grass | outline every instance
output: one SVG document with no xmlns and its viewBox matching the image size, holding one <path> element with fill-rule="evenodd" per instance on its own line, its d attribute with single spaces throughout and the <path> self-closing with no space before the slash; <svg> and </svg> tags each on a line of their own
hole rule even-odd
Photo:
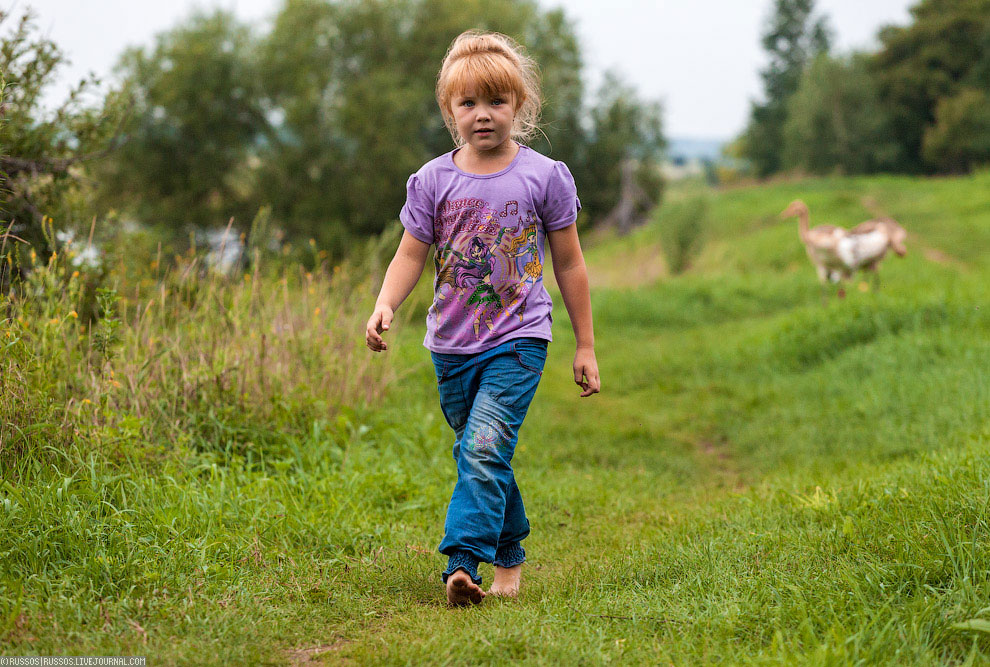
<svg viewBox="0 0 990 667">
<path fill-rule="evenodd" d="M 260 276 L 266 310 L 251 310 L 243 285 L 205 285 L 233 305 L 234 326 L 222 324 L 206 306 L 179 306 L 147 329 L 122 312 L 118 348 L 96 377 L 130 378 L 151 356 L 136 331 L 171 331 L 170 353 L 209 374 L 234 366 L 258 370 L 258 356 L 234 357 L 279 312 L 294 312 L 304 344 L 282 346 L 285 364 L 267 370 L 282 383 L 275 391 L 245 375 L 255 400 L 242 408 L 223 392 L 181 404 L 183 376 L 161 360 L 161 383 L 114 400 L 97 422 L 64 407 L 93 386 L 92 359 L 54 335 L 43 359 L 33 343 L 17 365 L 21 401 L 71 429 L 56 447 L 4 398 L 4 433 L 22 433 L 5 461 L 0 492 L 0 653 L 138 654 L 162 663 L 500 664 L 513 659 L 533 663 L 934 664 L 987 662 L 990 585 L 990 466 L 985 455 L 990 433 L 990 287 L 987 173 L 961 179 L 858 178 L 813 180 L 722 192 L 710 197 L 708 242 L 686 273 L 675 278 L 629 261 L 660 245 L 658 222 L 625 239 L 601 241 L 587 252 L 592 274 L 612 275 L 593 290 L 603 394 L 580 400 L 569 374 L 574 341 L 559 301 L 548 368 L 520 438 L 515 465 L 533 527 L 522 599 L 451 612 L 441 604 L 437 544 L 455 473 L 419 324 L 429 286 L 422 283 L 386 358 L 319 345 L 326 336 L 357 340 L 375 273 L 355 274 L 353 292 L 316 274 L 317 295 L 308 295 L 305 275 L 282 284 Z M 824 307 L 792 222 L 775 218 L 792 198 L 805 198 L 815 221 L 852 225 L 882 210 L 910 231 L 908 258 L 886 260 L 880 293 L 855 290 Z M 314 326 L 308 316 L 316 297 L 336 315 Z M 148 417 L 151 397 L 168 408 Z M 55 370 L 69 380 L 46 390 Z M 150 448 L 170 455 L 134 454 Z"/>
</svg>

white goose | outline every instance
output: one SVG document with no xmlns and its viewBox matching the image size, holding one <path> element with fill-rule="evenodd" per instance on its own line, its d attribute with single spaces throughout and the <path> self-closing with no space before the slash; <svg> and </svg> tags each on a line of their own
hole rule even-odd
<svg viewBox="0 0 990 667">
<path fill-rule="evenodd" d="M 808 207 L 800 200 L 795 200 L 781 214 L 782 218 L 798 216 L 800 237 L 823 285 L 827 282 L 840 283 L 860 269 L 873 270 L 875 282 L 879 280 L 877 269 L 888 249 L 893 249 L 900 257 L 907 253 L 904 244 L 906 232 L 894 219 L 884 218 L 867 221 L 850 230 L 831 225 L 821 225 L 809 229 L 810 214 Z M 840 286 L 838 292 L 840 298 L 844 297 L 846 291 Z"/>
</svg>

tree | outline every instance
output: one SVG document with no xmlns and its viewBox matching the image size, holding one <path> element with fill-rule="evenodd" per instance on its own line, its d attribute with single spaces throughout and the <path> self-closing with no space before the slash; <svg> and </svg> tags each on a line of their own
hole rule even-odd
<svg viewBox="0 0 990 667">
<path fill-rule="evenodd" d="M 665 143 L 662 133 L 661 111 L 659 105 L 642 102 L 631 87 L 627 86 L 615 72 L 608 72 L 599 90 L 595 106 L 591 110 L 591 130 L 584 160 L 578 163 L 580 182 L 589 185 L 580 190 L 583 209 L 594 223 L 612 223 L 624 232 L 644 219 L 646 213 L 659 202 L 662 192 L 659 165 Z"/>
<path fill-rule="evenodd" d="M 875 89 L 875 84 L 868 71 L 863 56 L 836 60 L 824 54 L 818 57 L 804 73 L 797 90 L 788 101 L 783 137 L 782 166 L 788 169 L 796 168 L 819 174 L 840 171 L 846 173 L 870 173 L 889 167 L 895 158 L 897 147 L 889 140 L 887 119 Z"/>
<path fill-rule="evenodd" d="M 40 102 L 45 89 L 53 83 L 58 70 L 66 61 L 64 54 L 51 40 L 37 35 L 33 14 L 28 10 L 0 39 L 0 83 L 3 87 L 3 99 L 0 107 L 0 236 L 9 233 L 29 244 L 38 255 L 46 256 L 52 249 L 42 227 L 45 217 L 54 217 L 63 225 L 70 225 L 84 215 L 69 194 L 80 187 L 79 169 L 104 157 L 114 148 L 126 107 L 121 96 L 115 92 L 108 94 L 101 105 L 87 104 L 87 95 L 100 84 L 92 76 L 80 82 L 54 111 L 46 111 Z M 4 28 L 12 16 L 0 9 L 0 28 Z"/>
<path fill-rule="evenodd" d="M 124 53 L 118 66 L 134 105 L 133 119 L 126 127 L 126 142 L 101 174 L 108 202 L 128 204 L 144 223 L 161 225 L 179 233 L 187 226 L 223 226 L 232 215 L 240 226 L 248 225 L 258 205 L 249 158 L 265 135 L 267 123 L 262 104 L 263 96 L 257 74 L 255 43 L 251 31 L 228 13 L 219 11 L 209 14 L 195 14 L 186 24 L 159 36 L 153 49 L 135 48 Z"/>
<path fill-rule="evenodd" d="M 803 73 L 807 65 L 820 54 L 828 52 L 831 39 L 827 19 L 814 15 L 814 0 L 775 0 L 774 9 L 761 42 L 770 59 L 768 67 L 761 72 L 764 88 L 764 101 L 752 104 L 750 120 L 744 135 L 743 153 L 752 163 L 758 175 L 765 176 L 780 170 L 782 163 L 781 149 L 788 100 L 797 90 Z"/>
<path fill-rule="evenodd" d="M 603 110 L 586 129 L 580 51 L 572 25 L 561 10 L 544 11 L 535 0 L 508 0 L 498 3 L 476 0 L 285 0 L 268 33 L 257 37 L 223 12 L 195 18 L 160 36 L 153 51 L 133 50 L 120 63 L 137 101 L 140 120 L 132 126 L 129 145 L 117 160 L 108 189 L 147 221 L 164 220 L 172 224 L 217 225 L 232 215 L 247 223 L 255 206 L 270 204 L 273 222 L 294 238 L 310 238 L 340 257 L 355 239 L 380 232 L 394 221 L 404 201 L 406 178 L 428 160 L 454 147 L 433 97 L 437 71 L 451 41 L 468 27 L 504 32 L 525 46 L 542 68 L 545 136 L 532 142 L 535 148 L 570 164 L 582 195 L 593 202 L 591 210 L 606 214 L 616 203 L 621 160 L 634 156 L 642 165 L 638 179 L 654 197 L 656 176 L 649 168 L 661 143 L 659 110 L 642 104 L 630 94 L 617 101 L 611 117 Z"/>
<path fill-rule="evenodd" d="M 881 48 L 872 58 L 871 67 L 878 86 L 881 101 L 891 114 L 891 131 L 900 148 L 895 164 L 896 170 L 917 173 L 948 167 L 940 150 L 924 150 L 925 133 L 937 122 L 936 111 L 941 100 L 954 97 L 966 88 L 990 91 L 990 0 L 923 0 L 911 10 L 913 22 L 906 27 L 888 27 L 880 32 Z M 936 158 L 934 163 L 926 157 Z"/>
<path fill-rule="evenodd" d="M 974 167 L 990 163 L 990 95 L 987 91 L 965 87 L 952 97 L 943 98 L 938 102 L 935 113 L 935 123 L 926 130 L 923 141 L 923 158 L 944 173 L 967 173 Z"/>
</svg>

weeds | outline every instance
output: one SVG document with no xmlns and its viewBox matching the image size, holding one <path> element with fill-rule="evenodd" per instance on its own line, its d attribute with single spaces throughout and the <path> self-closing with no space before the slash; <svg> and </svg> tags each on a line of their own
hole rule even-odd
<svg viewBox="0 0 990 667">
<path fill-rule="evenodd" d="M 259 456 L 280 452 L 290 436 L 305 432 L 316 419 L 331 420 L 345 406 L 373 402 L 382 391 L 386 369 L 361 353 L 361 303 L 367 293 L 355 277 L 368 271 L 360 264 L 308 272 L 290 269 L 266 275 L 260 266 L 232 280 L 203 270 L 199 256 L 184 256 L 156 283 L 139 283 L 133 292 L 109 278 L 109 285 L 94 287 L 67 263 L 71 249 L 61 255 L 56 251 L 47 264 L 31 266 L 26 284 L 1 298 L 0 339 L 6 350 L 0 361 L 0 468 L 6 477 L 25 453 L 44 455 L 49 445 L 83 461 L 90 448 L 112 456 L 162 454 L 185 446 Z M 90 290 L 95 301 L 90 309 L 85 302 Z M 77 314 L 89 310 L 94 314 L 87 320 Z"/>
</svg>

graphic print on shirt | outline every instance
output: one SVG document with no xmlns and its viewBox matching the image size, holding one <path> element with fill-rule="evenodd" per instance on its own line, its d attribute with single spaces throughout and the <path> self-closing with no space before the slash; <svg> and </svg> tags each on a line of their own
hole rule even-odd
<svg viewBox="0 0 990 667">
<path fill-rule="evenodd" d="M 506 202 L 501 210 L 496 210 L 483 200 L 474 197 L 443 202 L 439 208 L 437 248 L 434 258 L 437 277 L 435 286 L 436 300 L 434 304 L 438 338 L 445 338 L 443 331 L 460 331 L 465 321 L 470 318 L 475 340 L 481 340 L 484 326 L 489 333 L 495 333 L 501 323 L 517 316 L 521 323 L 525 312 L 526 297 L 543 276 L 537 236 L 537 218 L 532 210 L 520 216 L 517 200 Z"/>
</svg>

